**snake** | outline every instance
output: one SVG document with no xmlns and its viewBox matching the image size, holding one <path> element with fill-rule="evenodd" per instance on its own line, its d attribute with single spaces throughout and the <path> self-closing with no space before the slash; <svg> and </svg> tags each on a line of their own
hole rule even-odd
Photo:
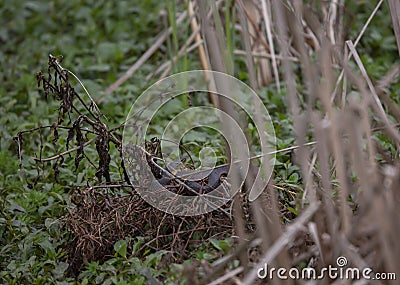
<svg viewBox="0 0 400 285">
<path fill-rule="evenodd" d="M 198 182 L 202 180 L 206 177 L 204 175 L 205 171 L 189 171 L 178 173 L 174 175 L 170 173 L 166 168 L 162 173 L 162 177 L 156 180 L 158 183 L 165 187 L 170 185 L 171 180 L 176 179 L 183 180 L 184 184 L 192 190 L 199 194 L 209 193 L 215 189 L 220 185 L 222 177 L 226 177 L 229 171 L 229 165 L 221 165 L 223 166 L 218 166 L 212 169 L 208 176 L 208 180 L 207 184 L 202 184 Z"/>
</svg>

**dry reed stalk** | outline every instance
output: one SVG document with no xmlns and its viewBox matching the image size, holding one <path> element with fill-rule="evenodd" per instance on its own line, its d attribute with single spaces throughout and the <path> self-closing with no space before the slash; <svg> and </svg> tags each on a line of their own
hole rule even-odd
<svg viewBox="0 0 400 285">
<path fill-rule="evenodd" d="M 239 12 L 239 17 L 241 29 L 242 34 L 245 46 L 249 45 L 251 51 L 246 50 L 247 54 L 251 54 L 251 52 L 269 52 L 270 49 L 262 33 L 259 28 L 259 24 L 261 23 L 261 14 L 259 11 L 258 3 L 254 1 L 250 0 L 245 0 L 243 1 L 238 1 L 236 6 Z M 267 86 L 272 81 L 272 77 L 270 69 L 270 64 L 269 60 L 260 58 L 247 58 L 246 61 L 252 60 L 254 66 L 252 70 L 257 76 L 257 82 L 256 80 L 258 86 Z M 247 71 L 251 72 L 249 67 Z"/>
<path fill-rule="evenodd" d="M 390 12 L 392 19 L 394 33 L 398 49 L 399 54 L 400 56 L 400 4 L 398 1 L 394 0 L 388 0 L 388 1 Z"/>
<path fill-rule="evenodd" d="M 356 47 L 364 34 L 366 32 L 367 28 L 376 14 L 380 8 L 383 2 L 383 0 L 380 0 L 377 4 L 374 9 L 371 13 L 369 17 L 363 26 L 355 41 L 354 42 L 354 47 Z M 335 99 L 337 92 L 340 83 L 343 78 L 344 72 L 344 70 L 342 70 L 336 81 L 335 89 L 334 90 L 331 96 L 331 101 L 333 101 Z M 352 56 L 352 55 L 353 54 L 349 53 L 347 59 L 350 60 Z"/>
<path fill-rule="evenodd" d="M 203 43 L 203 40 L 200 34 L 196 32 L 196 35 L 195 39 L 196 43 L 201 43 L 198 48 L 200 60 L 203 69 L 206 70 L 210 70 L 210 65 L 208 61 Z M 188 12 L 190 17 L 194 16 L 195 14 L 193 4 L 191 0 L 187 0 Z M 196 17 L 193 17 L 191 21 L 191 28 L 194 34 L 194 31 L 200 30 Z"/>
<path fill-rule="evenodd" d="M 257 277 L 257 272 L 258 268 L 262 268 L 266 264 L 271 264 L 271 261 L 288 245 L 291 240 L 293 240 L 297 233 L 305 229 L 305 225 L 313 216 L 320 207 L 320 203 L 316 203 L 310 205 L 291 225 L 287 226 L 285 231 L 273 244 L 263 255 L 260 262 L 249 272 L 245 276 L 242 282 L 246 285 L 248 284 L 252 284 Z"/>
<path fill-rule="evenodd" d="M 256 77 L 256 73 L 254 59 L 251 55 L 252 50 L 251 46 L 252 40 L 249 29 L 248 23 L 246 18 L 245 9 L 244 5 L 242 1 L 239 1 L 239 5 L 237 5 L 238 14 L 241 27 L 241 32 L 245 50 L 246 62 L 250 85 L 252 89 L 256 90 L 258 89 L 258 85 Z M 248 2 L 250 1 L 246 1 L 246 3 Z"/>
<path fill-rule="evenodd" d="M 139 69 L 153 54 L 164 42 L 167 38 L 172 32 L 172 27 L 169 27 L 167 30 L 160 33 L 156 36 L 157 39 L 153 45 L 129 68 L 124 75 L 120 77 L 117 81 L 108 87 L 105 91 L 105 96 L 110 94 L 123 83 Z M 176 24 L 182 23 L 187 16 L 187 12 L 186 11 L 177 17 Z M 99 103 L 103 101 L 105 97 L 101 97 L 98 101 Z"/>
<path fill-rule="evenodd" d="M 279 220 L 276 195 L 272 182 L 263 194 L 251 204 L 251 211 L 257 231 L 250 234 L 245 230 L 246 226 L 239 197 L 235 197 L 234 208 L 235 232 L 238 238 L 238 246 L 232 253 L 211 264 L 211 272 L 203 281 L 212 284 L 231 282 L 239 284 L 253 284 L 257 277 L 257 270 L 266 263 L 273 266 L 288 268 L 305 259 L 316 258 L 316 269 L 335 264 L 337 256 L 346 256 L 351 264 L 360 268 L 368 266 L 380 271 L 400 273 L 400 247 L 396 242 L 400 229 L 396 208 L 400 199 L 399 188 L 400 165 L 397 159 L 390 158 L 385 149 L 376 142 L 375 133 L 380 132 L 387 136 L 395 145 L 400 146 L 400 135 L 398 129 L 400 110 L 386 93 L 386 89 L 398 76 L 400 68 L 396 65 L 380 80 L 374 83 L 360 59 L 356 47 L 382 4 L 381 0 L 377 4 L 354 42 L 348 40 L 345 47 L 343 36 L 344 0 L 334 0 L 322 5 L 327 17 L 321 21 L 311 10 L 305 1 L 273 1 L 270 12 L 266 3 L 262 3 L 263 18 L 253 16 L 259 3 L 236 1 L 244 52 L 236 49 L 234 54 L 245 55 L 250 84 L 253 88 L 257 88 L 256 57 L 261 56 L 271 59 L 277 86 L 279 81 L 278 68 L 282 68 L 282 75 L 286 86 L 290 112 L 293 121 L 298 148 L 295 161 L 300 166 L 304 189 L 298 217 L 289 225 L 283 227 Z M 210 69 L 232 73 L 232 60 L 224 53 L 225 35 L 218 5 L 212 4 L 210 9 L 205 1 L 197 0 L 197 5 L 201 32 L 205 48 L 203 61 L 210 63 Z M 268 43 L 260 36 L 262 45 L 272 47 L 274 38 L 278 43 L 279 56 L 272 51 L 255 52 L 252 47 L 255 35 L 260 35 L 255 23 L 265 25 Z M 314 245 L 305 247 L 299 256 L 289 256 L 288 249 L 292 247 L 294 242 L 302 242 L 301 235 L 307 235 Z M 254 263 L 249 263 L 247 249 L 261 247 L 260 259 Z M 399 32 L 395 22 L 399 10 L 394 1 L 389 1 L 396 39 Z M 230 115 L 235 113 L 231 105 L 223 99 L 217 104 Z M 226 272 L 227 265 L 237 258 L 241 261 L 240 267 Z M 349 66 L 349 62 L 353 57 L 362 76 L 358 76 Z M 311 136 L 317 143 L 314 151 L 304 147 Z M 214 82 L 213 91 L 229 90 L 222 83 Z M 342 44 L 343 55 L 339 55 L 334 44 Z M 262 120 L 259 109 L 255 108 L 256 120 Z M 339 104 L 334 99 L 337 93 L 342 95 Z M 348 95 L 356 90 L 360 97 Z M 350 280 L 341 280 L 342 284 L 352 284 Z M 278 280 L 269 280 L 270 284 L 279 284 Z M 386 159 L 383 163 L 378 159 L 380 155 Z M 298 64 L 299 70 L 294 70 L 294 64 Z M 297 91 L 304 86 L 303 94 Z M 310 54 L 316 54 L 315 59 L 311 59 Z M 336 71 L 338 62 L 341 68 Z M 384 105 L 390 110 L 387 114 Z"/>
<path fill-rule="evenodd" d="M 218 39 L 217 33 L 211 26 L 207 16 L 207 3 L 201 0 L 197 0 L 197 5 L 199 9 L 199 14 L 201 21 L 201 29 L 205 43 L 206 50 L 209 57 L 209 61 L 212 69 L 218 71 L 226 73 L 229 69 L 229 63 L 225 64 L 227 60 L 222 51 L 221 42 L 223 39 Z M 237 121 L 238 115 L 236 111 L 234 111 L 233 104 L 226 98 L 220 96 L 217 97 L 218 105 L 222 111 L 229 115 Z M 240 218 L 235 219 L 236 231 L 240 237 L 239 244 L 240 245 L 246 237 L 245 234 L 245 229 L 244 222 L 242 218 L 243 215 L 241 207 L 236 207 L 236 211 Z M 226 86 L 226 82 L 215 82 L 216 93 L 223 94 L 229 94 L 229 86 Z M 233 138 L 235 136 L 235 132 L 241 131 L 229 126 L 229 122 L 222 120 L 222 128 L 225 134 L 231 133 Z M 235 139 L 230 140 L 227 138 L 230 144 L 226 146 L 227 153 L 229 153 L 229 149 L 240 149 Z M 240 181 L 238 180 L 241 174 L 237 175 L 234 175 L 231 187 L 234 189 L 239 189 Z M 242 266 L 246 267 L 247 259 L 245 252 L 241 252 L 238 256 L 241 261 Z M 221 38 L 224 31 L 219 31 Z M 217 9 L 213 4 L 211 9 Z M 214 21 L 217 16 L 218 15 L 214 14 Z M 233 204 L 238 206 L 238 203 Z"/>
<path fill-rule="evenodd" d="M 270 16 L 271 10 L 271 2 L 267 1 L 261 1 L 262 7 L 262 13 L 264 20 L 267 37 L 270 48 L 271 57 L 274 76 L 276 85 L 277 85 L 277 88 L 278 94 L 281 90 L 279 77 L 278 66 L 275 53 L 274 44 L 272 33 L 272 17 Z"/>
</svg>

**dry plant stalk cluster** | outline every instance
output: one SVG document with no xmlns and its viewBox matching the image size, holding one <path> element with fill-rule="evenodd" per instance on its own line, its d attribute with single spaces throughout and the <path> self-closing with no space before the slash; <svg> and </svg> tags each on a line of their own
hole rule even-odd
<svg viewBox="0 0 400 285">
<path fill-rule="evenodd" d="M 69 266 L 67 274 L 77 277 L 88 262 L 95 261 L 103 262 L 113 256 L 115 242 L 129 238 L 129 247 L 136 241 L 135 237 L 144 237 L 143 245 L 135 252 L 139 257 L 147 250 L 168 250 L 172 253 L 166 258 L 171 262 L 182 262 L 190 253 L 190 246 L 200 244 L 211 237 L 222 238 L 232 235 L 233 231 L 230 218 L 223 210 L 198 217 L 179 217 L 162 212 L 145 202 L 131 185 L 122 159 L 121 138 L 122 125 L 110 130 L 104 122 L 104 117 L 93 100 L 88 106 L 82 96 L 78 94 L 72 86 L 69 79 L 71 72 L 63 68 L 58 58 L 49 55 L 47 77 L 41 72 L 37 73 L 38 86 L 42 88 L 45 96 L 51 95 L 60 102 L 58 120 L 51 125 L 22 131 L 15 137 L 20 151 L 19 156 L 22 160 L 21 150 L 25 136 L 39 131 L 41 144 L 45 141 L 43 132 L 46 128 L 53 136 L 51 141 L 56 155 L 44 159 L 41 153 L 36 159 L 38 176 L 34 179 L 33 184 L 37 183 L 41 177 L 40 170 L 46 168 L 47 163 L 51 163 L 56 181 L 61 167 L 68 167 L 64 162 L 73 154 L 76 171 L 82 161 L 95 168 L 97 181 L 92 186 L 82 187 L 76 186 L 70 193 L 72 207 L 67 209 L 67 213 L 62 219 L 67 230 L 71 232 L 70 239 L 65 245 Z M 157 151 L 160 141 L 155 139 L 146 143 L 143 150 L 147 159 L 155 158 L 162 159 Z M 110 174 L 110 163 L 112 158 L 117 160 L 123 174 L 122 181 L 112 181 Z M 60 138 L 65 135 L 66 150 L 61 152 Z M 87 154 L 88 148 L 96 148 L 97 156 Z M 110 144 L 114 144 L 118 154 L 112 153 Z M 70 149 L 71 142 L 77 146 Z"/>
<path fill-rule="evenodd" d="M 273 80 L 279 92 L 282 80 L 286 86 L 290 113 L 293 119 L 297 145 L 304 146 L 310 136 L 317 142 L 315 150 L 302 146 L 298 151 L 296 162 L 300 167 L 303 180 L 304 191 L 301 203 L 302 209 L 298 217 L 285 227 L 281 226 L 276 214 L 277 205 L 276 196 L 270 185 L 264 193 L 267 197 L 261 197 L 251 205 L 255 220 L 257 231 L 251 236 L 246 235 L 240 215 L 235 217 L 236 232 L 240 235 L 239 248 L 228 258 L 222 259 L 209 269 L 209 273 L 205 281 L 211 284 L 252 284 L 257 281 L 257 270 L 265 265 L 287 268 L 299 265 L 301 260 L 318 269 L 336 264 L 336 259 L 341 255 L 349 259 L 349 266 L 361 268 L 370 267 L 376 272 L 392 272 L 399 276 L 400 262 L 400 247 L 396 240 L 400 232 L 397 206 L 400 201 L 400 166 L 398 159 L 380 146 L 373 136 L 379 132 L 389 138 L 393 144 L 398 146 L 400 142 L 398 107 L 385 92 L 392 82 L 398 80 L 399 66 L 395 64 L 385 77 L 375 83 L 369 76 L 358 55 L 356 47 L 364 33 L 368 33 L 368 25 L 384 2 L 380 0 L 354 42 L 347 38 L 348 33 L 344 25 L 345 10 L 344 1 L 331 1 L 318 4 L 305 1 L 250 1 L 241 0 L 235 1 L 244 51 L 235 53 L 245 56 L 250 84 L 255 89 Z M 220 13 L 207 12 L 218 7 L 218 3 L 208 8 L 203 0 L 195 1 L 198 7 L 198 17 L 201 23 L 201 32 L 207 56 L 206 60 L 212 69 L 230 73 L 231 63 L 226 55 L 224 30 L 219 29 Z M 388 0 L 394 28 L 394 35 L 399 44 L 400 3 Z M 259 245 L 261 250 L 256 262 L 248 262 L 248 251 L 253 245 Z M 240 258 L 241 266 L 232 271 L 227 271 L 223 265 L 235 258 Z M 352 59 L 356 63 L 357 69 L 350 68 L 349 63 Z M 358 91 L 359 97 L 347 96 L 352 91 Z M 305 86 L 305 94 L 300 95 L 298 89 Z M 270 280 L 268 284 L 280 284 L 280 280 Z M 330 282 L 327 278 L 317 284 L 326 284 Z M 278 47 L 279 55 L 274 48 L 274 44 Z M 351 196 L 356 204 L 349 202 Z M 319 8 L 323 15 L 315 12 Z M 295 280 L 284 280 L 289 284 Z M 356 280 L 346 280 L 347 284 Z M 300 68 L 295 70 L 294 63 Z M 392 284 L 396 281 L 385 281 Z"/>
<path fill-rule="evenodd" d="M 167 76 L 173 62 L 183 54 L 198 49 L 203 68 L 232 73 L 232 59 L 226 49 L 226 33 L 222 9 L 235 9 L 238 23 L 235 27 L 242 37 L 243 49 L 235 49 L 233 55 L 245 57 L 251 87 L 256 90 L 261 86 L 275 82 L 278 92 L 282 85 L 286 86 L 290 113 L 293 119 L 297 146 L 305 145 L 310 135 L 317 143 L 315 148 L 299 147 L 296 161 L 301 168 L 304 190 L 300 214 L 288 225 L 282 225 L 279 218 L 276 190 L 271 182 L 262 196 L 250 205 L 256 231 L 249 231 L 240 196 L 234 200 L 233 230 L 231 220 L 218 211 L 197 218 L 180 218 L 161 213 L 147 205 L 134 194 L 126 196 L 110 195 L 110 189 L 128 185 L 108 185 L 77 189 L 72 196 L 77 207 L 71 210 L 65 220 L 74 233 L 70 258 L 75 273 L 81 269 L 84 260 L 104 260 L 106 256 L 99 256 L 97 249 L 104 248 L 104 254 L 111 254 L 112 244 L 122 237 L 139 235 L 150 237 L 146 245 L 159 249 L 169 249 L 173 252 L 185 252 L 195 231 L 200 231 L 205 239 L 216 234 L 234 234 L 238 236 L 238 245 L 232 253 L 211 264 L 204 264 L 205 277 L 199 281 L 196 266 L 187 268 L 190 284 L 253 284 L 257 282 L 257 270 L 266 263 L 272 266 L 288 268 L 313 260 L 313 266 L 320 269 L 329 265 L 336 265 L 336 258 L 341 255 L 348 258 L 350 266 L 362 268 L 369 266 L 376 272 L 393 272 L 400 276 L 400 246 L 396 239 L 400 234 L 400 222 L 396 209 L 400 199 L 400 166 L 398 159 L 377 143 L 373 135 L 379 132 L 387 136 L 395 146 L 400 145 L 398 126 L 400 122 L 400 110 L 385 92 L 392 82 L 398 79 L 399 66 L 395 64 L 383 79 L 372 81 L 357 54 L 357 45 L 384 1 L 380 0 L 355 41 L 349 40 L 344 23 L 346 8 L 342 0 L 317 3 L 305 1 L 257 1 L 245 0 L 229 1 L 230 6 L 223 6 L 228 1 L 216 1 L 209 5 L 204 1 L 186 0 L 188 11 L 177 16 L 178 25 L 188 18 L 187 27 L 191 26 L 193 32 L 175 58 L 159 67 L 151 76 Z M 109 130 L 101 123 L 101 116 L 92 113 L 95 103 L 87 108 L 93 119 L 80 114 L 73 127 L 78 145 L 76 159 L 78 164 L 84 147 L 95 141 L 100 159 L 98 178 L 105 177 L 107 183 L 108 143 L 113 142 L 120 148 L 117 129 Z M 163 43 L 173 30 L 169 29 L 160 34 L 154 45 L 115 83 L 106 90 L 106 95 L 111 93 L 140 67 Z M 400 4 L 394 0 L 388 0 L 396 41 L 400 42 L 399 18 Z M 84 140 L 77 130 L 83 122 L 90 125 L 96 137 L 91 140 Z M 61 113 L 76 112 L 70 96 L 61 96 Z M 68 79 L 59 72 L 60 80 L 64 81 L 61 89 L 51 91 L 61 95 L 69 86 Z M 234 259 L 240 259 L 240 266 L 231 271 L 227 267 Z M 358 91 L 359 97 L 347 96 L 351 91 Z M 355 61 L 357 69 L 350 68 L 349 61 Z M 281 280 L 270 280 L 268 284 L 280 284 Z M 306 88 L 303 96 L 298 91 L 302 85 Z M 334 281 L 326 279 L 317 284 L 328 284 Z M 354 199 L 356 207 L 351 207 L 349 196 Z M 214 105 L 221 106 L 216 98 L 212 98 Z M 144 230 L 144 223 L 151 225 L 149 230 Z M 54 160 L 59 161 L 64 155 L 57 155 Z M 285 280 L 289 284 L 295 284 L 294 280 Z M 47 82 L 43 87 L 53 89 Z M 316 13 L 317 7 L 322 14 Z M 20 134 L 17 139 L 23 141 Z"/>
</svg>

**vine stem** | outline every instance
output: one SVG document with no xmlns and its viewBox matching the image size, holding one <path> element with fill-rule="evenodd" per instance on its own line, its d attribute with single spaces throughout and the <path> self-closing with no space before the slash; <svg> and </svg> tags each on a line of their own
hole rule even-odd
<svg viewBox="0 0 400 285">
<path fill-rule="evenodd" d="M 65 155 L 73 152 L 78 150 L 82 146 L 78 146 L 74 148 L 73 148 L 59 154 L 55 155 L 56 156 L 40 159 L 42 158 L 34 158 L 35 161 L 42 162 L 46 162 L 50 161 L 55 160 Z M 99 136 L 94 137 L 96 138 L 91 139 L 83 144 L 83 148 L 84 147 L 90 144 L 96 140 Z"/>
</svg>

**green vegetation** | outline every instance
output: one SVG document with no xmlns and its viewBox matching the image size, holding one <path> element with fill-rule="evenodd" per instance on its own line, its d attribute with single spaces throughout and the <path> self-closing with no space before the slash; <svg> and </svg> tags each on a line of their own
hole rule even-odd
<svg viewBox="0 0 400 285">
<path fill-rule="evenodd" d="M 175 243 L 170 228 L 151 224 L 164 221 L 162 214 L 159 220 L 140 216 L 140 229 L 125 230 L 132 235 L 113 241 L 97 260 L 89 260 L 83 255 L 78 267 L 71 269 L 73 247 L 77 245 L 72 229 L 77 220 L 68 220 L 78 204 L 74 197 L 91 199 L 102 209 L 104 201 L 97 196 L 79 196 L 76 188 L 97 185 L 96 170 L 89 159 L 97 158 L 95 146 L 86 150 L 87 157 L 76 166 L 74 153 L 66 156 L 63 162 L 36 163 L 34 157 L 47 158 L 67 150 L 68 130 L 60 128 L 57 133 L 50 126 L 60 118 L 60 102 L 43 91 L 43 86 L 38 87 L 35 75 L 41 69 L 46 76 L 48 55 L 63 56 L 62 66 L 74 73 L 82 82 L 105 116 L 108 129 L 116 128 L 124 121 L 134 100 L 160 76 L 161 72 L 153 76 L 147 76 L 181 52 L 179 60 L 172 62 L 169 74 L 203 68 L 196 49 L 189 51 L 185 43 L 191 35 L 188 17 L 180 25 L 175 23 L 180 13 L 187 8 L 182 2 L 149 0 L 141 1 L 20 1 L 0 1 L 0 157 L 0 284 L 188 284 L 192 281 L 207 277 L 210 268 L 199 266 L 212 263 L 236 248 L 232 224 L 222 227 L 224 218 L 217 216 L 218 224 L 203 217 L 198 219 L 209 229 L 184 236 L 194 243 Z M 383 5 L 374 18 L 358 46 L 358 52 L 373 82 L 379 81 L 398 60 L 398 52 L 387 5 Z M 293 160 L 294 152 L 278 153 L 274 171 L 275 189 L 278 197 L 281 223 L 286 224 L 294 220 L 301 212 L 304 187 L 300 167 Z M 279 94 L 276 90 L 276 83 L 272 83 L 257 90 L 272 117 L 277 137 L 276 149 L 284 149 L 296 144 L 293 118 L 289 111 L 289 102 L 285 85 Z M 235 1 L 225 1 L 225 10 L 219 15 L 225 22 L 216 24 L 217 29 L 225 29 L 226 40 L 225 63 L 233 59 L 232 74 L 250 84 L 245 58 L 234 53 L 236 48 L 243 49 L 242 40 L 235 30 L 233 20 L 238 15 L 235 9 L 229 10 Z M 204 146 L 215 147 L 218 163 L 225 163 L 224 142 L 218 133 L 212 130 L 197 129 L 188 133 L 183 140 L 186 148 L 195 158 Z M 347 6 L 345 38 L 355 39 L 374 7 L 370 1 L 354 1 Z M 160 32 L 165 31 L 171 26 L 171 35 L 133 75 L 110 95 L 103 92 L 127 71 L 155 42 Z M 155 133 L 159 133 L 169 121 L 171 112 L 188 107 L 191 98 L 183 97 L 161 111 L 151 129 Z M 111 163 L 110 168 L 112 181 L 123 181 L 123 173 L 116 145 L 110 144 Z M 388 156 L 398 159 L 398 150 L 386 134 L 376 133 L 372 135 Z M 386 90 L 393 102 L 400 103 L 398 80 Z M 110 194 L 110 201 L 116 205 L 129 196 L 127 189 Z M 306 83 L 297 85 L 302 108 L 306 102 Z M 255 127 L 249 122 L 248 129 L 255 147 L 260 144 Z M 90 101 L 77 81 L 70 77 L 75 89 L 90 106 Z M 195 220 L 182 220 L 182 227 L 189 232 L 189 227 L 199 227 Z M 195 99 L 194 104 L 212 106 L 205 94 L 204 99 Z M 234 258 L 226 267 L 230 270 L 239 267 L 239 258 Z M 159 230 L 167 247 L 154 243 L 159 234 Z M 77 118 L 64 115 L 64 123 L 69 124 Z M 332 185 L 338 185 L 332 170 Z M 250 224 L 246 230 L 254 231 L 254 224 Z M 71 148 L 77 146 L 75 139 L 70 142 Z M 17 137 L 18 132 L 34 129 Z M 245 209 L 244 214 L 247 218 L 252 215 Z M 300 70 L 300 63 L 296 62 L 294 66 Z M 308 139 L 313 140 L 311 133 L 307 133 Z M 383 154 L 378 161 L 385 161 Z M 170 217 L 170 224 L 177 222 Z M 129 222 L 135 223 L 135 216 Z"/>
</svg>

